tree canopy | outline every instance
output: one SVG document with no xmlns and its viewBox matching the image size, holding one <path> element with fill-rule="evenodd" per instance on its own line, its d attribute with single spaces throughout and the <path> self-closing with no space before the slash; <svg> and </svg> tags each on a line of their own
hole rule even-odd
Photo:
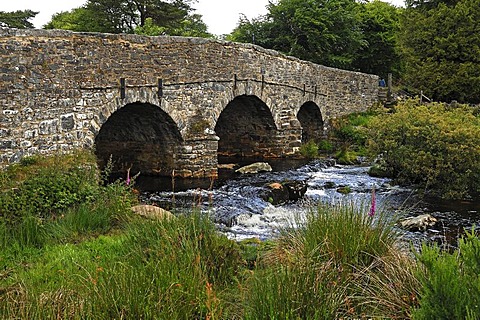
<svg viewBox="0 0 480 320">
<path fill-rule="evenodd" d="M 387 77 L 388 73 L 393 73 L 396 77 L 400 75 L 401 63 L 399 54 L 396 46 L 397 36 L 399 29 L 400 9 L 380 0 L 375 0 L 359 6 L 359 27 L 362 33 L 362 37 L 366 43 L 355 54 L 352 63 L 352 69 L 364 72 L 378 75 L 383 78 Z"/>
<path fill-rule="evenodd" d="M 384 75 L 399 67 L 393 67 L 398 61 L 395 51 L 395 34 L 398 28 L 398 8 L 384 2 L 376 1 L 369 3 L 360 3 L 353 0 L 281 0 L 275 4 L 271 2 L 268 6 L 268 13 L 250 21 L 244 17 L 241 18 L 237 27 L 227 39 L 242 42 L 252 42 L 267 48 L 274 49 L 299 58 L 317 63 L 340 68 L 377 73 Z"/>
<path fill-rule="evenodd" d="M 405 65 L 405 72 L 403 76 L 404 83 L 416 90 L 422 90 L 428 96 L 436 100 L 445 101 L 455 100 L 461 102 L 480 103 L 480 0 L 459 0 L 456 4 L 439 2 L 437 6 L 420 6 L 407 8 L 401 22 L 400 44 Z"/>
<path fill-rule="evenodd" d="M 171 35 L 194 36 L 208 37 L 211 36 L 207 31 L 207 27 L 200 15 L 196 14 L 190 4 L 195 0 L 171 0 L 167 1 L 153 0 L 89 0 L 85 5 L 67 12 L 62 12 L 55 15 L 45 28 L 50 29 L 54 28 L 81 31 L 113 33 L 136 33 L 152 35 L 166 34 Z"/>
<path fill-rule="evenodd" d="M 34 26 L 29 20 L 35 17 L 38 13 L 31 10 L 17 10 L 19 11 L 9 12 L 0 11 L 0 27 L 16 28 L 21 29 L 30 28 L 34 28 Z"/>
<path fill-rule="evenodd" d="M 267 6 L 270 13 L 251 22 L 244 18 L 240 21 L 239 25 L 229 38 L 234 41 L 251 42 L 295 56 L 305 60 L 309 60 L 318 63 L 338 67 L 348 68 L 353 60 L 354 53 L 365 44 L 358 26 L 356 10 L 359 4 L 352 0 L 280 0 L 277 4 L 271 3 Z"/>
</svg>

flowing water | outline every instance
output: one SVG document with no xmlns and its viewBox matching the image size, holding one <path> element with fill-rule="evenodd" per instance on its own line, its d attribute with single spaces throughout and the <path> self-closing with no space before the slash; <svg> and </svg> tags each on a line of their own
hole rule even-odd
<svg viewBox="0 0 480 320">
<path fill-rule="evenodd" d="M 273 172 L 245 175 L 236 174 L 232 171 L 220 172 L 220 179 L 216 181 L 207 181 L 195 180 L 196 185 L 192 185 L 190 180 L 180 186 L 180 181 L 175 181 L 152 179 L 139 179 L 138 185 L 142 190 L 142 201 L 155 204 L 168 209 L 183 210 L 190 211 L 194 208 L 210 215 L 220 229 L 231 238 L 238 240 L 255 237 L 261 239 L 273 238 L 283 227 L 295 227 L 316 202 L 337 203 L 348 201 L 354 201 L 368 210 L 370 205 L 372 190 L 375 190 L 377 207 L 383 208 L 394 220 L 404 216 L 429 213 L 438 219 L 437 225 L 423 232 L 400 231 L 405 239 L 417 242 L 426 241 L 448 242 L 454 244 L 458 235 L 462 233 L 465 228 L 469 229 L 480 223 L 480 204 L 472 202 L 450 202 L 431 199 L 418 199 L 412 190 L 393 185 L 390 179 L 370 177 L 367 173 L 368 166 L 344 166 L 336 165 L 331 161 L 315 161 L 303 164 L 295 161 L 272 162 Z M 260 197 L 267 183 L 287 181 L 304 181 L 308 187 L 306 194 L 300 201 L 274 206 Z M 344 194 L 338 191 L 341 187 L 349 189 L 350 193 Z M 174 187 L 175 192 L 166 190 Z"/>
</svg>

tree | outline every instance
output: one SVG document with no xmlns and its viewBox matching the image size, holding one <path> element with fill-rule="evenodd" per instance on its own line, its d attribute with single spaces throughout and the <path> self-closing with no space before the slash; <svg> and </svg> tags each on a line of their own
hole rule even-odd
<svg viewBox="0 0 480 320">
<path fill-rule="evenodd" d="M 115 33 L 135 33 L 155 35 L 162 34 L 175 35 L 198 36 L 208 37 L 207 27 L 203 22 L 200 15 L 193 13 L 194 9 L 190 6 L 193 0 L 172 0 L 168 1 L 152 0 L 89 0 L 84 6 L 73 10 L 69 12 L 63 12 L 58 14 L 53 17 L 51 22 L 46 25 L 46 28 L 56 28 L 67 29 L 77 31 L 85 31 Z"/>
<path fill-rule="evenodd" d="M 359 16 L 360 26 L 366 45 L 362 46 L 355 54 L 355 57 L 352 63 L 353 67 L 358 70 L 364 72 L 378 75 L 383 78 L 386 78 L 388 73 L 393 73 L 398 76 L 400 72 L 400 57 L 397 48 L 396 39 L 399 29 L 399 20 L 401 9 L 379 0 L 366 3 L 360 7 Z"/>
<path fill-rule="evenodd" d="M 400 44 L 405 64 L 404 82 L 413 90 L 422 91 L 428 96 L 436 100 L 445 101 L 456 100 L 460 102 L 480 103 L 480 9 L 480 0 L 461 0 L 454 5 L 448 5 L 440 2 L 435 8 L 415 7 L 407 8 L 401 22 Z"/>
<path fill-rule="evenodd" d="M 265 16 L 255 19 L 251 22 L 242 17 L 238 26 L 228 38 L 235 41 L 246 42 L 252 42 L 306 60 L 335 67 L 346 68 L 351 68 L 355 53 L 360 48 L 366 44 L 362 37 L 362 33 L 359 28 L 358 17 L 356 13 L 360 5 L 353 0 L 280 0 L 277 4 L 271 3 L 268 6 L 269 13 Z"/>
<path fill-rule="evenodd" d="M 43 27 L 47 29 L 59 29 L 70 30 L 78 32 L 92 32 L 115 33 L 123 32 L 110 23 L 108 19 L 103 12 L 96 12 L 85 7 L 80 7 L 67 12 L 61 12 L 54 15 L 51 21 Z"/>
<path fill-rule="evenodd" d="M 25 10 L 21 11 L 19 10 L 14 12 L 8 12 L 0 11 L 0 27 L 16 28 L 21 29 L 30 28 L 34 28 L 34 26 L 29 20 L 35 17 L 38 13 L 31 10 Z"/>
<path fill-rule="evenodd" d="M 213 34 L 208 33 L 206 24 L 202 21 L 200 15 L 194 14 L 186 17 L 186 19 L 182 20 L 177 28 L 168 30 L 166 27 L 161 27 L 155 24 L 152 18 L 147 18 L 145 22 L 144 26 L 139 26 L 135 28 L 134 33 L 139 34 L 153 36 L 168 34 L 174 36 L 197 37 L 201 37 L 206 38 L 213 37 Z"/>
</svg>

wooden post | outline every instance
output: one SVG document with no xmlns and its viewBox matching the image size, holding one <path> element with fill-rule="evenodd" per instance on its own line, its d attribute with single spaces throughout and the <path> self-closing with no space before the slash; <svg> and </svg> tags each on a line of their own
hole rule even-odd
<svg viewBox="0 0 480 320">
<path fill-rule="evenodd" d="M 126 85 L 125 78 L 120 78 L 120 95 L 121 99 L 125 99 L 126 95 Z"/>
<path fill-rule="evenodd" d="M 158 89 L 157 94 L 160 99 L 163 95 L 163 81 L 160 77 L 158 80 Z"/>
</svg>

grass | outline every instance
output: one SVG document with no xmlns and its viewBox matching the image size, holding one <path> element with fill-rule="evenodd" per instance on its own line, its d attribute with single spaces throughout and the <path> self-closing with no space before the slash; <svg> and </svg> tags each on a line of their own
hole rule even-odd
<svg viewBox="0 0 480 320">
<path fill-rule="evenodd" d="M 131 187 L 121 183 L 103 184 L 97 170 L 90 175 L 84 174 L 75 175 L 74 180 L 84 184 L 89 196 L 81 197 L 65 192 L 72 205 L 33 211 L 29 208 L 0 216 L 0 319 L 298 319 L 409 318 L 428 319 L 445 311 L 434 304 L 444 291 L 440 285 L 458 282 L 457 293 L 467 294 L 463 290 L 478 290 L 478 239 L 471 235 L 460 248 L 461 252 L 450 257 L 443 253 L 426 249 L 415 260 L 395 248 L 396 235 L 391 226 L 393 218 L 380 209 L 372 216 L 368 215 L 370 207 L 352 203 L 313 206 L 306 220 L 295 221 L 296 228 L 282 230 L 278 238 L 263 242 L 254 240 L 237 243 L 220 234 L 207 216 L 194 212 L 163 221 L 146 219 L 136 215 L 128 208 L 136 202 Z M 2 180 L 1 197 L 4 204 L 11 204 L 12 188 L 20 195 L 39 183 L 25 183 L 34 177 L 40 181 L 53 170 L 44 163 L 52 161 L 58 174 L 49 191 L 68 190 L 69 182 L 62 178 L 62 172 L 74 171 L 79 165 L 68 156 L 64 159 L 33 159 L 2 174 L 17 178 L 14 182 Z M 466 306 L 455 305 L 466 317 L 476 318 L 476 301 L 474 296 Z M 91 158 L 85 157 L 80 172 L 91 169 Z M 444 281 L 445 274 L 440 270 L 455 270 L 446 273 L 450 281 Z"/>
</svg>

